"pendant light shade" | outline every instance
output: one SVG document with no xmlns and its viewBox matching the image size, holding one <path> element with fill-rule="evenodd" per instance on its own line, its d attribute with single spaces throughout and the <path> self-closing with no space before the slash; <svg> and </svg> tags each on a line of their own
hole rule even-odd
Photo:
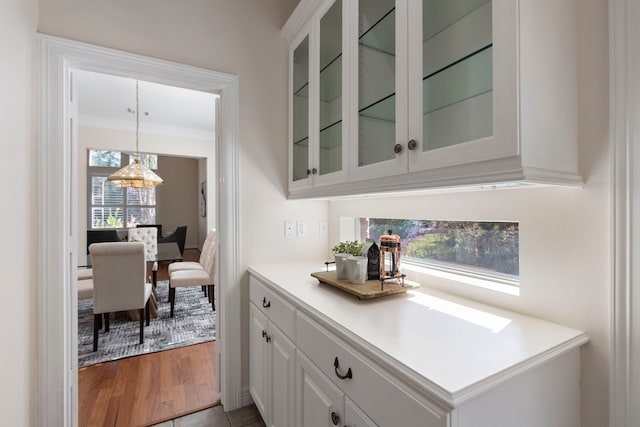
<svg viewBox="0 0 640 427">
<path fill-rule="evenodd" d="M 118 170 L 106 179 L 118 186 L 125 188 L 153 188 L 160 184 L 164 181 L 160 177 L 140 161 L 139 144 L 139 100 L 138 79 L 136 82 L 136 150 L 134 162 Z"/>
<path fill-rule="evenodd" d="M 108 177 L 108 180 L 118 186 L 126 188 L 152 188 L 162 183 L 164 181 L 160 177 L 142 163 L 137 156 L 134 161 L 134 162 L 122 168 Z"/>
</svg>

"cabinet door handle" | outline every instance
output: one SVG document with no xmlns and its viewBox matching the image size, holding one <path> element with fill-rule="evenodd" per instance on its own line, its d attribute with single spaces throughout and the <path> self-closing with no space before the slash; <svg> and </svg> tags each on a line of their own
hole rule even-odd
<svg viewBox="0 0 640 427">
<path fill-rule="evenodd" d="M 332 412 L 331 415 L 331 420 L 333 424 L 334 425 L 338 425 L 339 421 L 340 423 L 340 418 L 338 414 L 336 412 Z"/>
<path fill-rule="evenodd" d="M 271 341 L 271 337 L 267 334 L 265 340 L 266 338 L 266 342 L 269 343 Z"/>
<path fill-rule="evenodd" d="M 313 175 L 317 174 L 317 168 L 313 167 L 315 168 L 312 168 L 311 172 Z"/>
<path fill-rule="evenodd" d="M 262 333 L 262 337 L 265 338 L 267 334 L 265 330 L 263 330 Z"/>
<path fill-rule="evenodd" d="M 307 175 L 308 177 L 311 173 L 311 170 L 309 169 L 307 169 Z"/>
<path fill-rule="evenodd" d="M 408 149 L 412 151 L 417 148 L 417 142 L 413 139 L 411 139 L 408 143 Z"/>
<path fill-rule="evenodd" d="M 394 145 L 394 153 L 398 154 L 401 153 L 402 149 L 402 145 L 398 143 Z"/>
<path fill-rule="evenodd" d="M 353 377 L 352 371 L 350 367 L 348 368 L 347 373 L 343 375 L 338 371 L 339 367 L 339 361 L 337 356 L 336 355 L 334 362 L 335 373 L 338 378 L 343 379 L 352 379 Z"/>
<path fill-rule="evenodd" d="M 269 308 L 270 306 L 270 301 L 267 302 L 266 297 L 263 298 L 262 306 L 265 308 Z"/>
</svg>

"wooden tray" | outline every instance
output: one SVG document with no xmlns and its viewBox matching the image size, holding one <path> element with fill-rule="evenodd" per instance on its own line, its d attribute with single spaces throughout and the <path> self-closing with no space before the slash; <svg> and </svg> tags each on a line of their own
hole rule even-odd
<svg viewBox="0 0 640 427">
<path fill-rule="evenodd" d="M 317 279 L 322 283 L 338 288 L 358 297 L 360 299 L 370 299 L 405 292 L 410 289 L 419 288 L 419 284 L 405 280 L 404 287 L 400 284 L 397 284 L 393 281 L 385 282 L 382 290 L 380 280 L 368 280 L 363 284 L 353 284 L 346 280 L 337 280 L 335 271 L 329 271 L 327 272 L 317 272 L 311 273 L 311 276 Z"/>
</svg>

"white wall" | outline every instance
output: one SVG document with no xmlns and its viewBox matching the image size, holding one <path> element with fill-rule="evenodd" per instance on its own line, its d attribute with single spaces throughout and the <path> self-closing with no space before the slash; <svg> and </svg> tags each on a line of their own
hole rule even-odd
<svg viewBox="0 0 640 427">
<path fill-rule="evenodd" d="M 185 244 L 185 248 L 199 248 L 199 200 L 200 182 L 198 176 L 198 167 L 199 159 L 159 156 L 158 163 L 158 172 L 165 182 L 158 188 L 158 223 L 163 224 L 163 232 L 165 236 L 171 233 L 179 226 L 187 225 L 187 234 Z"/>
<path fill-rule="evenodd" d="M 511 220 L 520 222 L 520 264 L 521 292 L 519 297 L 434 279 L 424 284 L 586 331 L 592 341 L 581 350 L 582 372 L 582 427 L 602 427 L 608 425 L 608 412 L 611 274 L 610 211 L 610 164 L 608 124 L 608 46 L 607 0 L 583 0 L 577 13 L 579 37 L 579 125 L 580 169 L 587 182 L 583 189 L 546 188 L 503 190 L 380 199 L 341 200 L 330 202 L 330 243 L 338 240 L 338 224 L 341 216 L 364 216 L 398 218 L 468 220 Z"/>
<path fill-rule="evenodd" d="M 36 160 L 35 150 L 37 110 L 36 72 L 37 45 L 35 35 L 37 20 L 37 0 L 3 0 L 0 4 L 0 47 L 3 57 L 0 75 L 0 150 L 0 179 L 3 184 L 1 193 L 3 201 L 0 213 L 0 221 L 3 225 L 3 238 L 5 243 L 0 250 L 0 269 L 2 276 L 3 307 L 0 311 L 0 333 L 3 343 L 3 349 L 0 353 L 0 411 L 3 425 L 28 426 L 35 422 L 35 412 L 36 362 L 35 353 L 36 319 L 35 310 L 37 273 L 33 267 L 37 262 L 37 232 L 34 228 L 37 219 L 35 210 L 36 192 L 35 172 Z"/>
<path fill-rule="evenodd" d="M 199 213 L 198 202 L 199 182 L 198 159 L 206 160 L 211 167 L 202 171 L 209 182 L 216 182 L 214 140 L 183 138 L 172 136 L 148 134 L 140 132 L 141 151 L 160 154 L 158 174 L 167 182 L 158 188 L 159 205 L 159 220 L 163 225 L 163 233 L 168 234 L 181 225 L 188 225 L 186 247 L 199 247 L 199 231 L 206 233 L 206 221 L 202 230 L 199 230 Z M 135 146 L 135 133 L 131 131 L 81 126 L 78 131 L 78 254 L 84 254 L 86 249 L 87 211 L 87 153 L 89 148 L 131 151 Z M 209 200 L 215 200 L 215 186 L 207 186 Z M 215 204 L 211 203 L 212 209 L 206 213 L 215 222 Z M 187 181 L 180 179 L 183 169 L 190 175 Z M 165 156 L 183 157 L 172 160 Z M 182 222 L 184 218 L 189 220 Z"/>
<path fill-rule="evenodd" d="M 39 32 L 49 34 L 238 75 L 240 92 L 239 113 L 240 171 L 240 264 L 244 270 L 250 264 L 288 259 L 322 259 L 325 255 L 328 239 L 318 237 L 318 221 L 327 219 L 327 203 L 315 201 L 286 201 L 285 196 L 287 181 L 287 80 L 288 47 L 279 30 L 296 4 L 297 0 L 193 0 L 188 5 L 172 0 L 141 0 L 133 2 L 87 2 L 83 0 L 40 0 Z M 243 384 L 248 385 L 248 277 L 242 276 Z M 306 220 L 307 224 L 307 238 L 284 240 L 284 219 Z M 216 179 L 207 179 L 212 184 Z"/>
</svg>

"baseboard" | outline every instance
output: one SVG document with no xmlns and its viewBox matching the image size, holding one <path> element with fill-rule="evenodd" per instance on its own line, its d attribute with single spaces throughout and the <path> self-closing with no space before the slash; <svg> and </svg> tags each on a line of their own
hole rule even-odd
<svg viewBox="0 0 640 427">
<path fill-rule="evenodd" d="M 249 391 L 249 387 L 248 386 L 244 386 L 241 390 L 241 407 L 248 406 L 254 403 Z"/>
</svg>

